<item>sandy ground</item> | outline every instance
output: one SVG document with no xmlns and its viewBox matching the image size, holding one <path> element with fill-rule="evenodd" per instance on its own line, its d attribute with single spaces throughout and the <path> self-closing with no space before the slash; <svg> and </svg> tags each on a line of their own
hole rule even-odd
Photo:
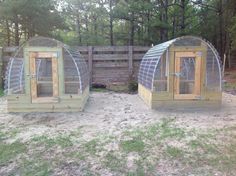
<svg viewBox="0 0 236 176">
<path fill-rule="evenodd" d="M 105 133 L 111 135 L 119 135 L 123 131 L 135 126 L 138 127 L 157 122 L 163 118 L 176 118 L 176 124 L 182 126 L 189 128 L 200 128 L 204 129 L 211 128 L 219 128 L 231 126 L 236 124 L 236 96 L 224 93 L 223 96 L 223 104 L 221 109 L 210 111 L 195 111 L 190 112 L 178 111 L 177 112 L 171 111 L 158 111 L 149 109 L 137 95 L 133 95 L 108 92 L 100 93 L 92 92 L 89 100 L 84 111 L 85 112 L 71 113 L 6 113 L 6 102 L 3 97 L 0 102 L 0 124 L 6 128 L 11 129 L 17 128 L 21 131 L 17 137 L 19 140 L 26 141 L 37 135 L 56 135 L 59 133 L 65 133 L 73 131 L 79 128 L 83 133 L 83 137 L 88 140 L 94 137 L 99 133 Z"/>
</svg>

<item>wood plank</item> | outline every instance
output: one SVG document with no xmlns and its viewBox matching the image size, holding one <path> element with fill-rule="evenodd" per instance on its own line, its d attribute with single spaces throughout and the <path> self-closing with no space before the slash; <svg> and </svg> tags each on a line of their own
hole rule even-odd
<svg viewBox="0 0 236 176">
<path fill-rule="evenodd" d="M 52 59 L 52 72 L 53 88 L 53 97 L 58 97 L 59 95 L 59 85 L 58 70 L 58 59 L 54 57 Z"/>
<path fill-rule="evenodd" d="M 138 93 L 140 98 L 150 107 L 152 106 L 152 92 L 148 89 L 143 86 L 144 85 L 139 84 L 138 87 Z"/>
<path fill-rule="evenodd" d="M 93 56 L 94 58 L 93 53 L 93 47 L 90 46 L 88 49 L 89 50 L 88 63 L 89 74 L 90 76 L 89 75 L 90 79 L 90 84 L 91 86 L 93 75 L 93 69 L 92 71 L 93 65 Z"/>
<path fill-rule="evenodd" d="M 55 52 L 37 52 L 35 56 L 37 58 L 51 58 L 56 57 L 56 59 L 58 54 Z"/>
<path fill-rule="evenodd" d="M 94 51 L 97 52 L 126 52 L 124 51 L 128 52 L 128 46 L 94 46 Z"/>
<path fill-rule="evenodd" d="M 35 55 L 37 55 L 33 52 L 30 52 L 30 75 L 31 91 L 31 96 L 32 100 L 36 99 L 37 97 L 37 86 L 36 71 L 36 64 Z"/>
<path fill-rule="evenodd" d="M 137 52 L 142 52 L 146 53 L 150 48 L 151 50 L 151 47 L 147 46 L 133 46 L 133 51 L 135 52 L 139 51 Z"/>
<path fill-rule="evenodd" d="M 128 58 L 128 62 L 129 76 L 132 76 L 133 72 L 133 47 L 131 46 L 129 46 L 129 53 Z"/>
<path fill-rule="evenodd" d="M 96 61 L 112 61 L 110 60 L 117 61 L 124 60 L 128 61 L 128 53 L 126 54 L 94 54 L 93 56 L 93 60 Z"/>
<path fill-rule="evenodd" d="M 198 55 L 197 55 L 195 59 L 195 83 L 194 94 L 198 96 L 202 95 L 201 94 L 201 65 L 202 57 Z"/>
</svg>

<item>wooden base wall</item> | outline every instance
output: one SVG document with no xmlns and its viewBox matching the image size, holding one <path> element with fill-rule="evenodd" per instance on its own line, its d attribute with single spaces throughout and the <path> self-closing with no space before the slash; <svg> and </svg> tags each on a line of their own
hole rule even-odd
<svg viewBox="0 0 236 176">
<path fill-rule="evenodd" d="M 40 103 L 31 103 L 31 97 L 27 95 L 9 95 L 7 98 L 7 106 L 8 112 L 76 112 L 83 111 L 85 105 L 89 97 L 89 88 L 86 88 L 83 94 L 73 95 L 64 95 L 60 96 L 57 100 L 59 100 L 54 102 Z"/>
<path fill-rule="evenodd" d="M 204 95 L 202 95 L 202 99 L 196 100 L 174 100 L 173 95 L 170 93 L 166 92 L 154 93 L 152 92 L 148 89 L 143 86 L 144 85 L 139 84 L 138 93 L 141 98 L 150 108 L 155 109 L 160 109 L 164 108 L 171 109 L 182 109 L 186 110 L 188 109 L 207 108 L 217 108 L 221 107 L 222 101 L 222 93 L 220 92 L 215 92 L 205 91 Z"/>
<path fill-rule="evenodd" d="M 148 89 L 143 86 L 144 85 L 139 84 L 138 87 L 138 93 L 142 100 L 151 108 L 152 106 L 152 92 Z"/>
</svg>

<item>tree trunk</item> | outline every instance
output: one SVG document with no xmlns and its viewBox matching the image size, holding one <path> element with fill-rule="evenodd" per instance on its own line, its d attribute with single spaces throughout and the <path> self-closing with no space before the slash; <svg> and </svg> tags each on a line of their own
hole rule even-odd
<svg viewBox="0 0 236 176">
<path fill-rule="evenodd" d="M 165 0 L 165 9 L 164 13 L 165 11 L 164 16 L 164 20 L 167 25 L 168 23 L 168 0 Z M 169 37 L 168 34 L 168 28 L 165 28 L 165 41 L 167 41 Z"/>
<path fill-rule="evenodd" d="M 185 9 L 186 11 L 185 6 L 185 0 L 181 0 L 181 6 L 180 4 L 181 8 L 181 34 L 185 34 L 185 27 L 186 29 L 185 22 Z"/>
<path fill-rule="evenodd" d="M 175 38 L 176 24 L 176 16 L 173 16 L 172 29 L 172 38 Z"/>
<path fill-rule="evenodd" d="M 223 8 L 222 10 L 223 1 L 221 0 L 219 2 L 219 41 L 220 39 L 219 43 L 220 53 L 221 58 L 223 58 L 224 53 L 223 42 L 224 42 L 223 39 Z"/>
<path fill-rule="evenodd" d="M 79 14 L 77 14 L 76 18 L 76 22 L 77 26 L 76 24 L 77 33 L 80 45 L 82 44 L 81 30 L 81 29 L 80 25 L 81 27 L 80 22 L 80 18 Z"/>
<path fill-rule="evenodd" d="M 98 17 L 94 16 L 94 28 L 95 42 L 96 45 L 98 37 L 97 24 L 97 18 Z"/>
<path fill-rule="evenodd" d="M 7 36 L 7 46 L 10 46 L 11 42 L 10 29 L 8 20 L 6 20 L 6 24 Z"/>
<path fill-rule="evenodd" d="M 134 45 L 134 32 L 135 28 L 134 23 L 134 13 L 133 11 L 131 15 L 130 28 L 130 34 L 129 41 L 129 45 L 132 46 Z"/>
<path fill-rule="evenodd" d="M 113 46 L 114 44 L 113 29 L 113 14 L 112 5 L 113 1 L 111 0 L 109 0 L 109 10 L 110 8 L 109 17 L 109 21 L 110 25 L 109 23 L 110 31 L 110 45 Z"/>
<path fill-rule="evenodd" d="M 15 21 L 14 20 L 15 26 L 15 45 L 18 46 L 19 46 L 20 41 L 19 32 L 19 22 L 18 15 L 15 15 L 14 19 Z"/>
<path fill-rule="evenodd" d="M 86 13 L 85 18 L 85 24 L 87 39 L 89 34 L 88 21 L 88 17 Z M 87 47 L 89 44 L 88 39 L 87 41 L 86 39 Z"/>
</svg>

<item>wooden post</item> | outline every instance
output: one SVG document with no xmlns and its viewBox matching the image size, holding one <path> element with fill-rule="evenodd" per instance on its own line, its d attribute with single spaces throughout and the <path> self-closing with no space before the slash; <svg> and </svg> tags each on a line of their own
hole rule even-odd
<svg viewBox="0 0 236 176">
<path fill-rule="evenodd" d="M 3 48 L 0 47 L 0 88 L 3 88 L 3 75 L 4 77 L 3 72 Z"/>
<path fill-rule="evenodd" d="M 128 62 L 129 70 L 129 76 L 132 77 L 133 71 L 133 46 L 129 46 Z"/>
<path fill-rule="evenodd" d="M 92 69 L 93 71 L 92 67 L 93 69 L 93 48 L 94 47 L 90 46 L 88 48 L 88 66 L 90 78 L 90 85 L 92 85 L 92 78 L 93 74 Z"/>
</svg>

